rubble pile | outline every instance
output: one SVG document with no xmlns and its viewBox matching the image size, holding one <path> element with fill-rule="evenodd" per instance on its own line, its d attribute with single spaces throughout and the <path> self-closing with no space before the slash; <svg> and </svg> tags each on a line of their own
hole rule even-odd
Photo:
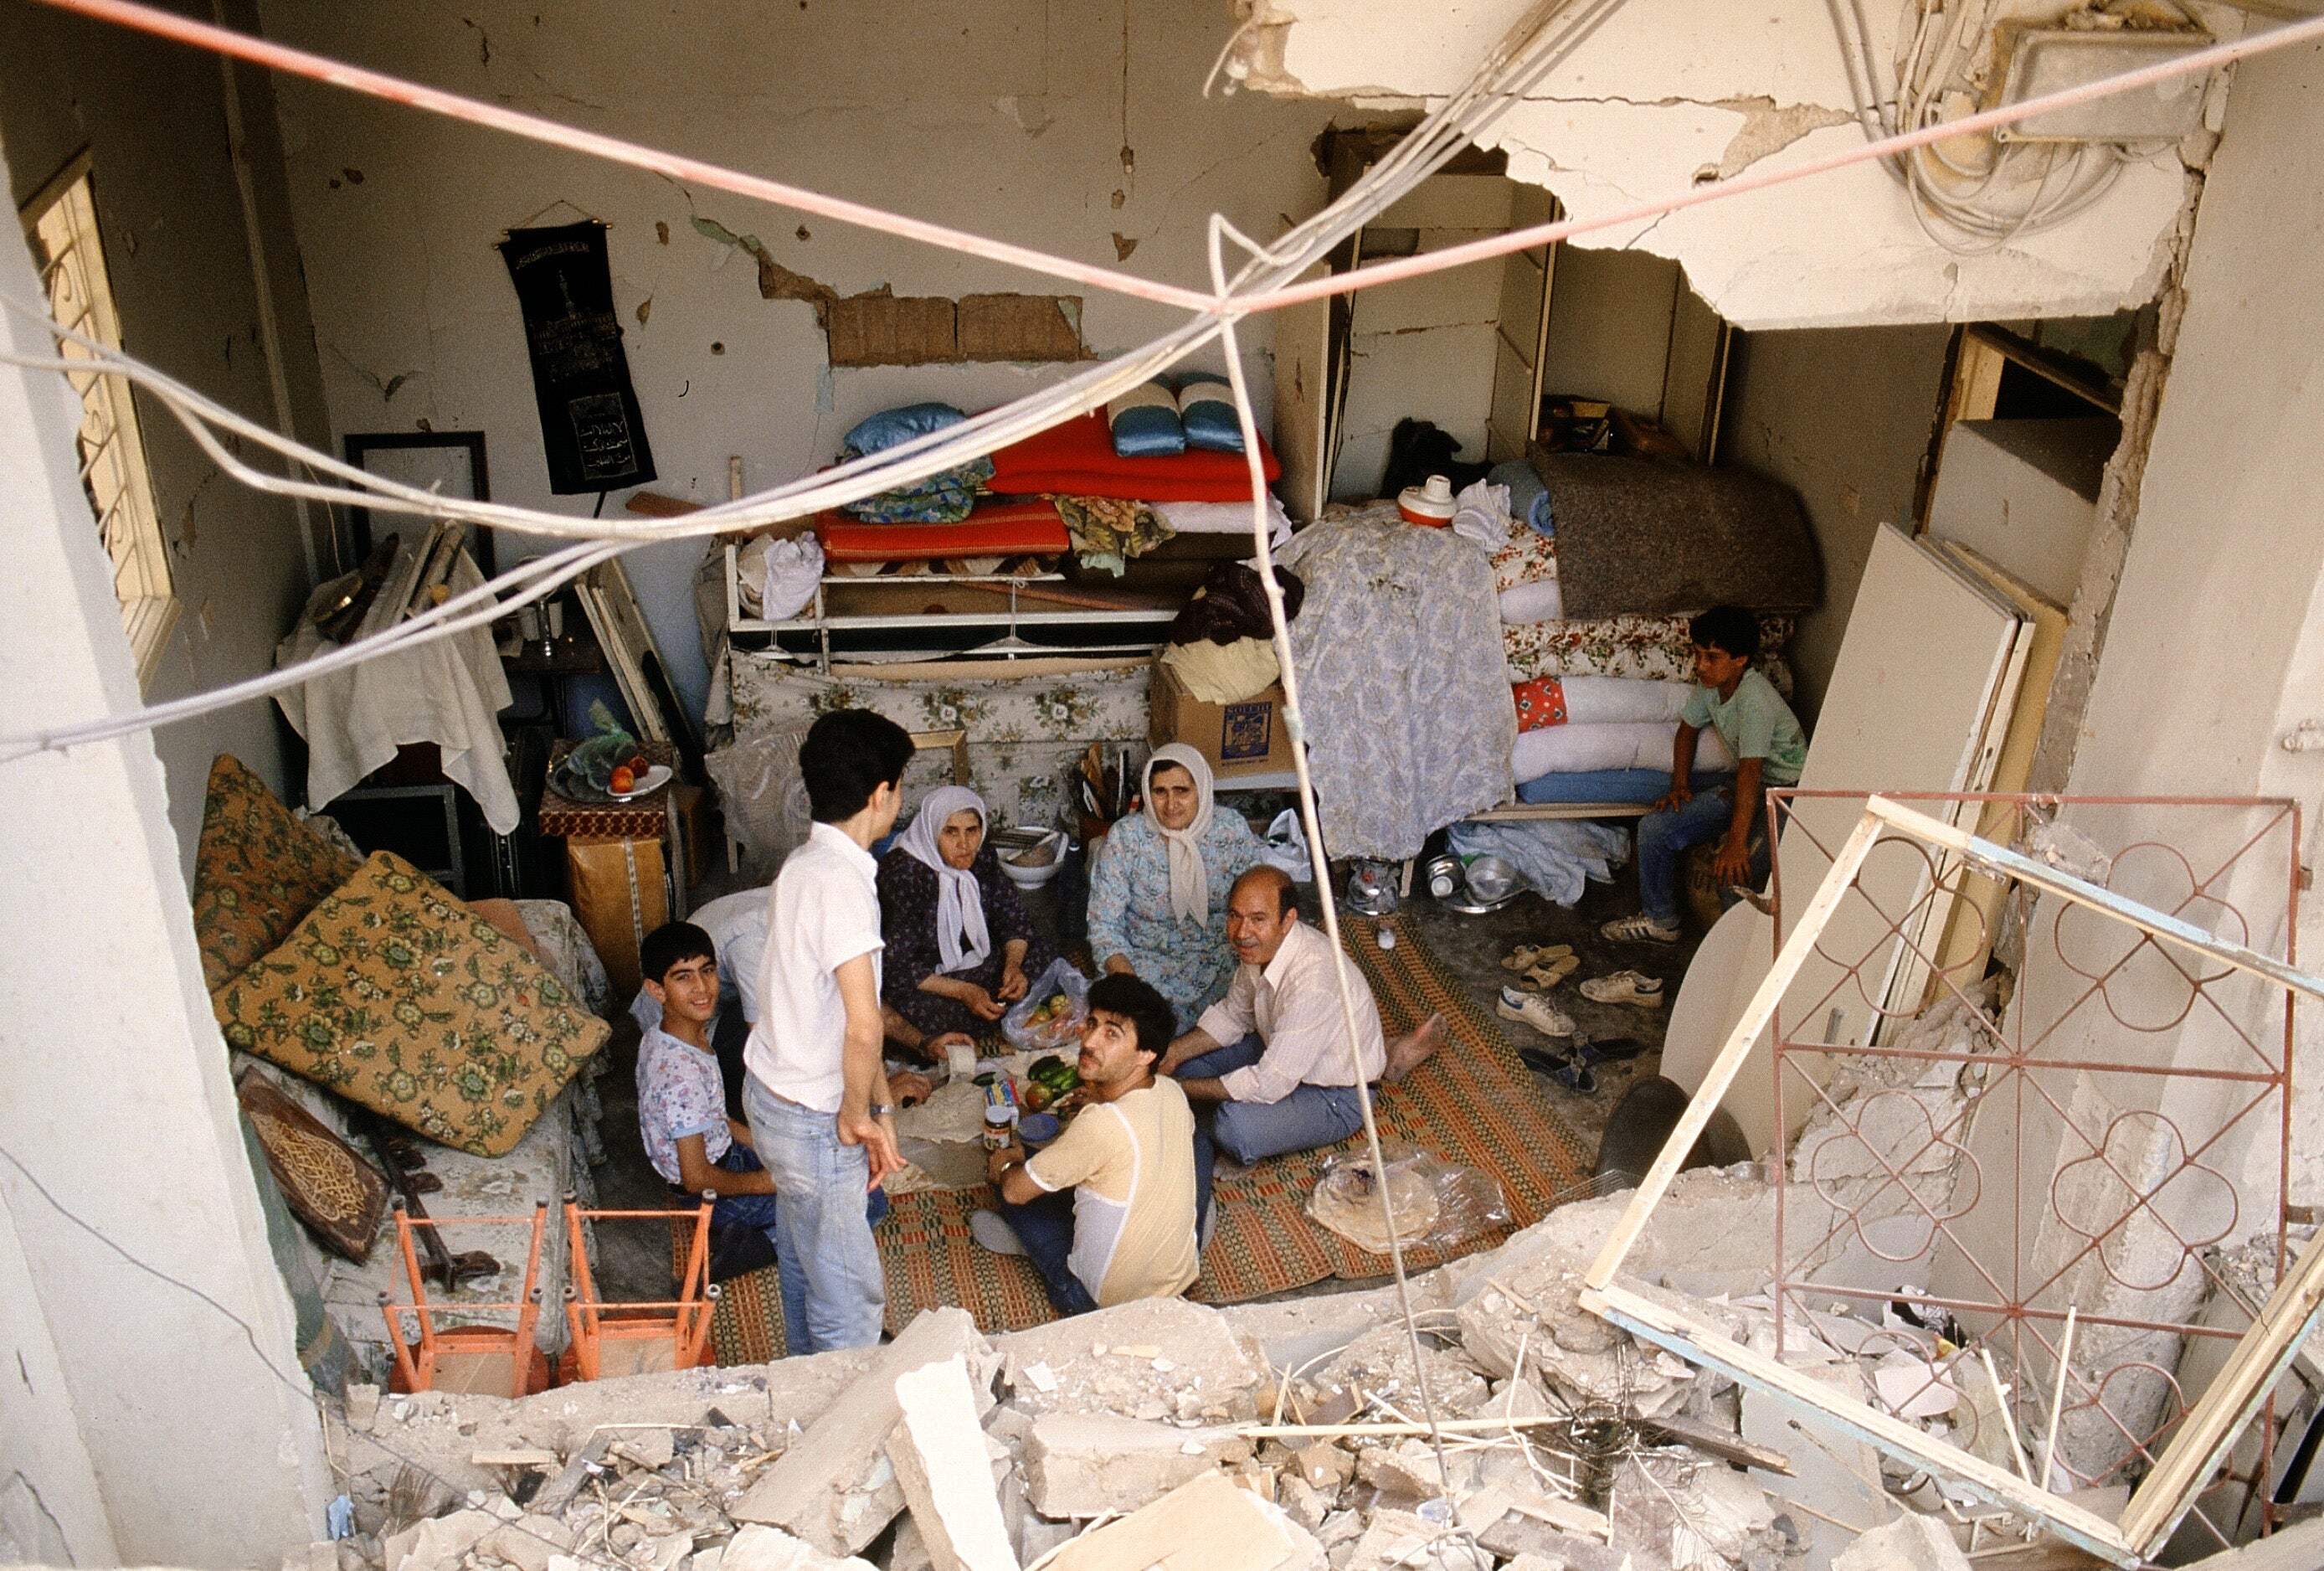
<svg viewBox="0 0 2324 1571">
<path fill-rule="evenodd" d="M 1582 1275 L 1625 1203 L 1621 1196 L 1566 1206 L 1502 1246 L 1415 1280 L 1418 1358 L 1390 1289 L 1218 1311 L 1177 1299 L 1140 1302 L 989 1339 L 957 1308 L 926 1313 L 886 1347 L 564 1387 L 521 1400 L 439 1392 L 396 1397 L 357 1387 L 331 1437 L 355 1511 L 335 1571 L 1810 1571 L 1856 1564 L 1876 1528 L 1897 1539 L 1896 1563 L 1958 1568 L 1966 1526 L 1941 1496 L 1903 1500 L 1871 1451 L 1801 1425 L 1757 1394 L 1655 1349 L 1581 1307 Z M 1748 1343 L 1773 1346 L 1773 1319 L 1757 1290 L 1772 1252 L 1773 1196 L 1754 1168 L 1683 1174 L 1639 1243 L 1642 1290 L 1669 1296 Z M 1843 1389 L 1870 1391 L 1889 1345 L 1858 1356 L 1829 1326 L 1795 1326 L 1785 1345 Z M 300 1571 L 335 1570 L 322 1545 Z"/>
</svg>

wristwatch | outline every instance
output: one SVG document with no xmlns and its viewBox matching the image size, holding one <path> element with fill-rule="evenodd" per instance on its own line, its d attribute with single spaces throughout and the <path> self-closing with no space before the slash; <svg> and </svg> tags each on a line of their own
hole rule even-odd
<svg viewBox="0 0 2324 1571">
<path fill-rule="evenodd" d="M 896 1110 L 892 1104 L 868 1104 L 867 1110 L 868 1115 L 876 1118 L 892 1116 Z"/>
</svg>

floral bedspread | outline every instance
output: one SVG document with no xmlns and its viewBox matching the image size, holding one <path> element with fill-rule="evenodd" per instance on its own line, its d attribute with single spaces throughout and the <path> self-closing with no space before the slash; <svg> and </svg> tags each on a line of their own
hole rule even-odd
<svg viewBox="0 0 2324 1571">
<path fill-rule="evenodd" d="M 1508 682 L 1521 683 L 1545 676 L 1592 675 L 1692 681 L 1692 659 L 1686 616 L 1624 615 L 1613 617 L 1501 625 Z M 1786 698 L 1791 694 L 1791 674 L 1781 653 L 1793 633 L 1794 619 L 1787 615 L 1761 615 L 1762 653 L 1757 662 Z"/>
<path fill-rule="evenodd" d="M 1328 855 L 1396 859 L 1417 855 L 1431 831 L 1506 800 L 1513 789 L 1509 761 L 1517 726 L 1503 657 L 1492 569 L 1478 548 L 1449 531 L 1416 528 L 1400 521 L 1390 503 L 1310 525 L 1278 557 L 1307 583 L 1305 601 L 1289 633 Z"/>
<path fill-rule="evenodd" d="M 970 786 L 981 793 L 1000 822 L 1047 827 L 1056 824 L 1069 769 L 1092 742 L 1130 746 L 1140 761 L 1147 747 L 1150 663 L 1135 660 L 1033 659 L 969 665 L 835 665 L 831 676 L 763 653 L 732 652 L 729 668 L 736 733 L 807 725 L 825 712 L 842 707 L 869 708 L 915 732 L 967 730 Z M 904 779 L 908 807 L 926 788 L 952 781 L 951 753 L 931 750 L 918 755 Z"/>
</svg>

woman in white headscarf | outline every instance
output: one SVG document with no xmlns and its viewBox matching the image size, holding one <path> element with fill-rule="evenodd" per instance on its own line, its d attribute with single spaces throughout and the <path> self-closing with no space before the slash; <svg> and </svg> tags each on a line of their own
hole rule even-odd
<svg viewBox="0 0 2324 1571">
<path fill-rule="evenodd" d="M 1234 972 L 1235 959 L 1225 940 L 1225 906 L 1233 880 L 1260 859 L 1260 844 L 1237 811 L 1214 809 L 1211 769 L 1198 751 L 1179 743 L 1157 748 L 1146 767 L 1140 812 L 1118 823 L 1110 833 L 1091 880 L 1088 926 L 1091 951 L 1107 971 L 1134 973 L 1159 991 L 1175 1009 L 1178 1030 L 1189 1030 L 1204 1009 L 1223 996 Z"/>
<path fill-rule="evenodd" d="M 927 793 L 910 824 L 881 862 L 877 881 L 883 917 L 883 1001 L 927 1040 L 957 1030 L 984 1036 L 1053 958 L 986 839 L 988 817 L 982 799 L 966 788 L 949 785 Z"/>
</svg>

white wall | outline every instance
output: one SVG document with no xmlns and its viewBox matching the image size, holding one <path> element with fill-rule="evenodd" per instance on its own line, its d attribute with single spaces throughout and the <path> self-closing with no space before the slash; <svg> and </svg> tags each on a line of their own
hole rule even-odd
<svg viewBox="0 0 2324 1571">
<path fill-rule="evenodd" d="M 1262 241 L 1320 208 L 1324 184 L 1308 151 L 1332 106 L 1199 93 L 1233 20 L 1208 0 L 1122 7 L 1074 0 L 806 6 L 718 0 L 677 11 L 602 1 L 554 7 L 495 0 L 454 11 L 359 0 L 264 0 L 271 36 L 497 102 L 1089 262 L 1117 265 L 1116 233 L 1135 245 L 1126 272 L 1207 288 L 1204 228 L 1214 208 Z M 585 514 L 595 499 L 549 496 L 517 304 L 494 242 L 509 226 L 594 217 L 608 222 L 615 300 L 664 493 L 723 501 L 729 454 L 743 454 L 751 484 L 775 484 L 831 461 L 849 425 L 884 406 L 931 397 L 981 410 L 1056 378 L 1056 368 L 990 365 L 830 371 L 809 304 L 761 299 L 753 259 L 693 230 L 696 216 L 761 239 L 776 261 L 846 294 L 889 284 L 899 295 L 1074 291 L 1063 284 L 549 150 L 307 83 L 281 87 L 283 135 L 334 424 L 338 430 L 484 430 L 496 499 Z M 638 552 L 628 565 L 664 653 L 691 703 L 705 688 L 688 585 L 700 548 L 675 543 Z M 1172 311 L 1094 294 L 1084 303 L 1084 341 L 1100 356 L 1142 342 L 1174 325 Z M 1261 411 L 1272 406 L 1264 317 L 1247 324 Z"/>
<path fill-rule="evenodd" d="M 46 1498 L 53 1486 L 55 1530 L 79 1564 L 265 1566 L 318 1535 L 321 1504 L 331 1492 L 310 1392 L 297 1363 L 293 1308 L 272 1258 L 219 1036 L 205 990 L 158 757 L 146 736 L 0 764 L 13 815 L 0 848 L 0 1368 L 26 1386 L 8 1397 L 6 1419 L 44 1427 L 0 1448 Z M 54 374 L 0 368 L 0 488 L 11 500 L 5 526 L 10 569 L 0 577 L 0 732 L 12 734 L 119 712 L 135 703 L 135 675 L 74 455 L 77 402 Z M 23 299 L 38 287 L 27 248 L 14 236 L 0 244 L 0 290 Z M 19 356 L 47 353 L 47 335 L 13 315 L 0 337 Z M 92 1520 L 92 1483 L 112 1541 Z"/>
<path fill-rule="evenodd" d="M 1900 327 L 1741 334 L 1737 338 L 1721 430 L 1720 459 L 1782 481 L 1799 494 L 1820 550 L 1825 578 L 1823 604 L 1802 617 L 1789 654 L 1797 680 L 1795 706 L 1812 722 L 1839 654 L 1857 587 L 1879 522 L 1910 527 L 1915 484 L 1938 410 L 1948 333 L 1939 327 Z"/>
<path fill-rule="evenodd" d="M 2119 421 L 2104 417 L 2082 420 L 1994 420 L 1957 421 L 1948 430 L 1929 511 L 1929 532 L 1965 543 L 2014 574 L 2061 607 L 2070 606 L 2080 581 L 2082 559 L 2093 523 L 2101 475 L 2121 436 Z"/>
<path fill-rule="evenodd" d="M 1393 428 L 1406 416 L 1430 421 L 1456 439 L 1467 461 L 1481 461 L 1491 400 L 1496 324 L 1501 306 L 1504 265 L 1497 261 L 1442 272 L 1360 292 L 1353 300 L 1351 319 L 1351 369 L 1333 491 L 1335 499 L 1367 499 L 1378 494 Z M 1366 229 L 1416 229 L 1418 252 L 1434 252 L 1508 230 L 1515 186 L 1501 175 L 1434 175 L 1385 212 Z"/>
<path fill-rule="evenodd" d="M 0 57 L 0 137 L 15 203 L 28 199 L 78 152 L 88 149 L 106 258 L 129 352 L 269 427 L 277 424 L 275 394 L 243 198 L 230 157 L 222 72 L 216 58 L 34 5 L 10 5 Z M 141 392 L 136 398 L 181 615 L 144 697 L 157 703 L 263 673 L 310 585 L 299 509 L 226 480 L 170 415 Z M 263 701 L 163 729 L 154 740 L 166 770 L 181 869 L 189 873 L 211 760 L 231 751 L 280 792 L 287 787 L 279 719 Z M 264 72 L 236 71 L 261 244 L 272 272 L 295 279 L 296 254 L 279 199 L 281 184 Z M 270 291 L 286 354 L 282 370 L 295 424 L 317 436 L 325 430 L 300 291 Z M 226 8 L 230 24 L 246 25 L 242 0 Z"/>
<path fill-rule="evenodd" d="M 1954 255 L 1923 234 L 1899 183 L 1869 162 L 1783 188 L 1578 237 L 1574 245 L 1645 249 L 1682 262 L 1695 290 L 1726 319 L 1754 328 L 2103 314 L 2151 299 L 2187 189 L 2180 160 L 2169 152 L 2128 167 L 2111 191 L 2081 216 L 1979 256 Z M 1720 0 L 1627 0 L 1627 4 L 1570 8 L 1597 20 L 1583 40 L 1485 139 L 1509 152 L 1509 176 L 1551 189 L 1573 217 L 1600 216 L 1712 179 L 1799 163 L 1863 144 L 1827 0 L 1777 0 L 1742 8 Z M 1426 0 L 1269 0 L 1245 51 L 1254 82 L 1276 91 L 1334 96 L 1363 104 L 1436 100 L 1460 87 L 1487 51 L 1531 9 L 1531 0 L 1491 0 L 1450 7 Z M 1891 58 L 1899 7 L 1868 5 L 1873 54 Z M 2212 27 L 2232 36 L 2240 18 L 2226 6 L 2202 7 Z M 2057 0 L 2026 0 L 2011 10 L 2058 13 Z"/>
</svg>

